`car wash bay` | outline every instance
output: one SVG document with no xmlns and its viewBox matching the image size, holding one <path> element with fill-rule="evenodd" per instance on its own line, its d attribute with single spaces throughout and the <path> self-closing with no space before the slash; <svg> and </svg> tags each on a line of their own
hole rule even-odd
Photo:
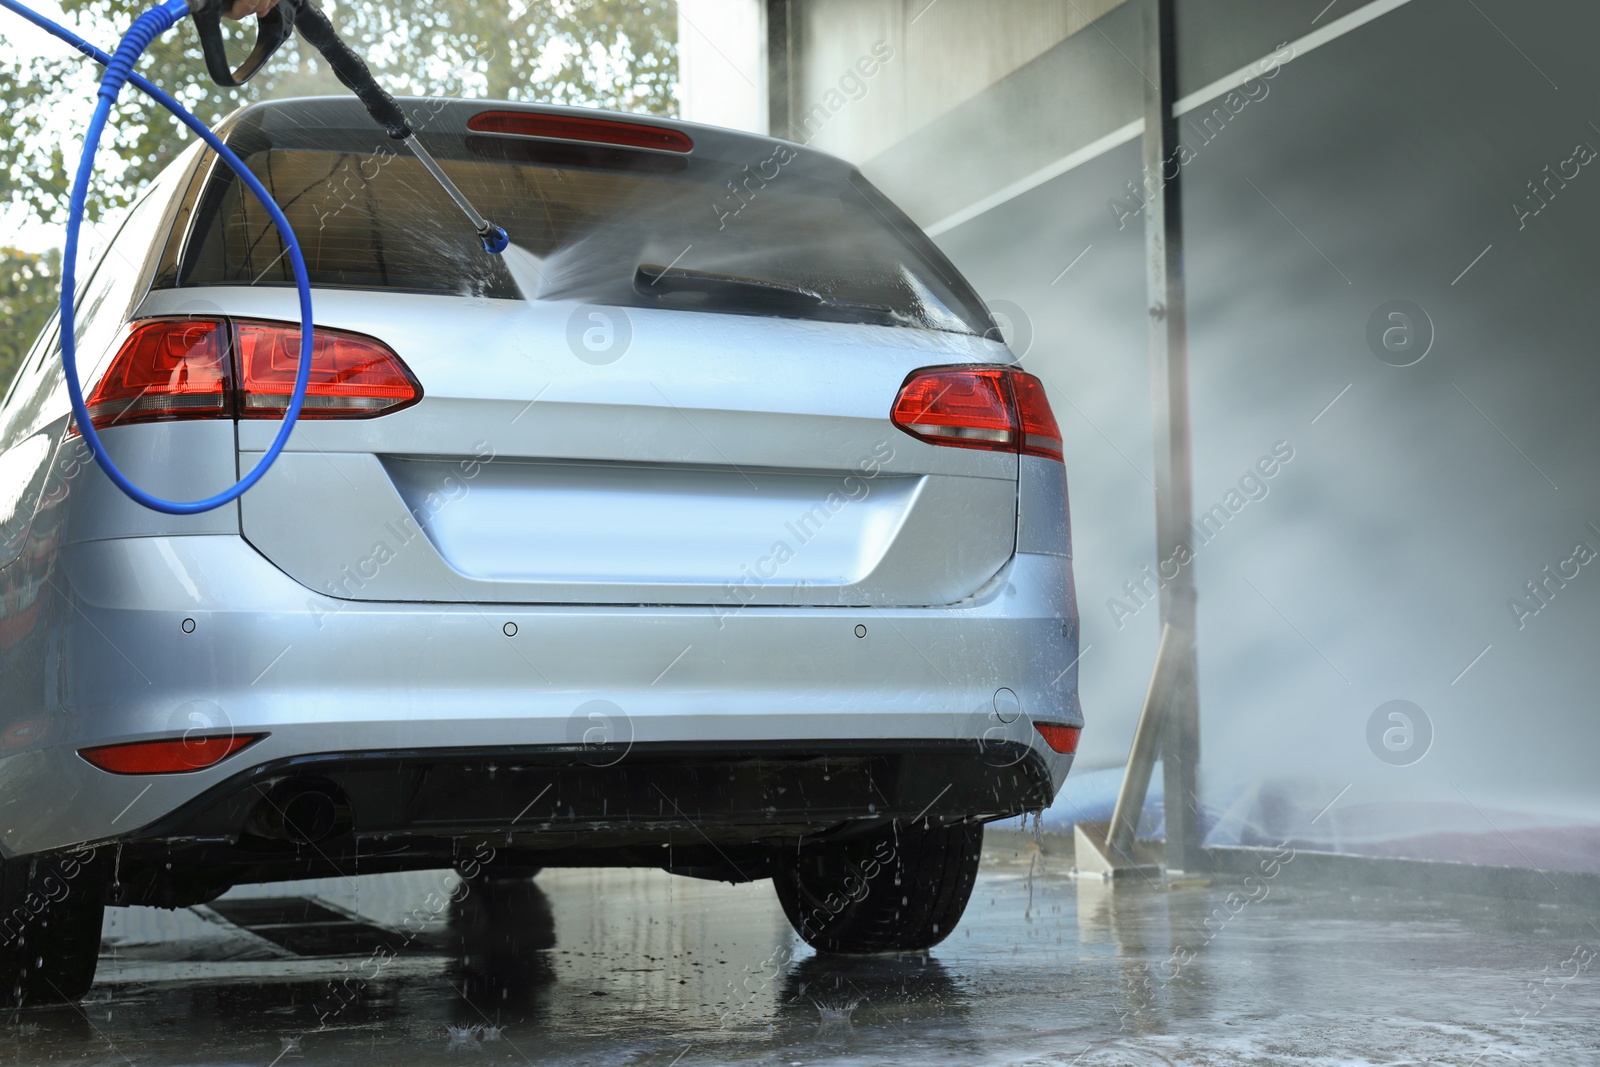
<svg viewBox="0 0 1600 1067">
<path fill-rule="evenodd" d="M 531 882 L 461 887 L 451 874 L 368 877 L 237 889 L 207 906 L 112 910 L 97 985 L 82 1006 L 31 1010 L 5 1022 L 14 1062 L 295 1064 L 489 1060 L 519 1063 L 1392 1064 L 1594 1063 L 1600 1056 L 1600 902 L 1596 840 L 1594 656 L 1600 596 L 1586 570 L 1528 618 L 1506 605 L 1597 522 L 1594 234 L 1600 231 L 1600 180 L 1589 173 L 1529 189 L 1600 141 L 1600 81 L 1587 55 L 1597 16 L 1574 3 L 1413 0 L 1281 60 L 1268 91 L 1195 133 L 1184 179 L 1196 511 L 1229 510 L 1198 555 L 1202 826 L 1209 846 L 1252 845 L 1254 854 L 1213 854 L 1217 869 L 1163 879 L 1073 880 L 1070 837 L 995 830 L 964 923 L 927 957 L 819 959 L 793 937 L 767 886 L 700 882 L 651 871 L 549 870 Z M 1126 217 L 1141 165 L 1137 138 L 1120 140 L 1006 196 L 943 194 L 927 174 L 977 165 L 963 129 L 1011 129 L 1025 142 L 1033 112 L 995 110 L 992 97 L 894 147 L 857 153 L 870 177 L 911 208 L 991 302 L 1027 327 L 1025 365 L 1046 379 L 1063 421 L 1072 483 L 1087 733 L 1075 778 L 1112 772 L 1126 754 L 1157 642 L 1156 609 L 1126 590 L 1154 559 L 1143 216 Z M 1375 708 L 1404 698 L 1427 713 L 1432 744 L 1411 761 L 1383 759 L 1367 731 Z M 1368 335 L 1373 317 L 1395 300 L 1423 310 L 1431 343 L 1410 365 Z M 1060 46 L 1095 50 L 1137 96 L 1136 45 L 1115 11 Z M 1383 867 L 1369 877 L 1325 854 L 1507 867 L 1519 876 L 1473 881 Z M 1295 6 L 1302 27 L 1206 74 L 1218 78 L 1347 14 L 1320 1 Z M 1257 484 L 1241 480 L 1282 442 L 1293 455 Z M 1045 816 L 1047 831 L 1080 817 L 1069 797 Z M 838 45 L 846 60 L 870 51 L 876 28 Z M 826 134 L 843 138 L 854 110 L 830 114 Z M 1061 161 L 1064 151 L 1019 168 L 1022 178 Z M 1029 107 L 1062 107 L 1057 98 L 1028 89 Z"/>
</svg>

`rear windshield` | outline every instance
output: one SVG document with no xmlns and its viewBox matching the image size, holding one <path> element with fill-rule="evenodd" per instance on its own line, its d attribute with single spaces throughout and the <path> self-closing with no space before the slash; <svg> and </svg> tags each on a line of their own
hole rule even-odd
<svg viewBox="0 0 1600 1067">
<path fill-rule="evenodd" d="M 839 162 L 787 145 L 723 136 L 709 138 L 720 152 L 700 144 L 687 154 L 473 133 L 436 123 L 421 139 L 480 212 L 506 229 L 516 249 L 510 265 L 483 252 L 467 219 L 409 151 L 364 122 L 345 128 L 242 120 L 228 140 L 283 207 L 303 247 L 314 286 L 586 302 L 842 321 L 982 334 L 994 325 L 984 305 L 925 235 L 857 173 Z M 163 280 L 166 285 L 293 285 L 293 275 L 280 237 L 265 212 L 226 168 L 217 166 L 197 202 L 195 223 L 183 261 Z"/>
</svg>

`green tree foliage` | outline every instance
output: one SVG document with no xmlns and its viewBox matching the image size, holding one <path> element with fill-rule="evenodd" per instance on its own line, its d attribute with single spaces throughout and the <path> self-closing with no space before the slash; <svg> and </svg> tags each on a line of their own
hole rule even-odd
<svg viewBox="0 0 1600 1067">
<path fill-rule="evenodd" d="M 0 247 L 0 393 L 8 386 L 26 353 L 50 316 L 58 292 L 60 256 L 56 249 L 40 254 Z"/>
<path fill-rule="evenodd" d="M 322 6 L 338 29 L 395 95 L 442 95 L 555 103 L 670 116 L 676 113 L 677 17 L 672 0 L 381 0 L 323 0 Z M 0 50 L 0 200 L 34 219 L 62 222 L 82 136 L 101 67 L 4 11 L 6 47 Z M 206 76 L 197 37 L 187 21 L 155 42 L 137 69 L 211 125 L 243 104 L 266 98 L 345 92 L 314 50 L 297 39 L 283 46 L 266 69 L 239 90 L 216 87 Z M 132 87 L 124 90 L 97 159 L 97 183 L 89 198 L 91 220 L 125 205 L 191 141 L 194 135 Z M 151 0 L 61 0 L 68 25 L 107 51 Z M 48 300 L 53 294 L 17 253 L 0 257 L 0 290 L 6 294 L 7 354 L 30 309 L 21 293 Z M 254 36 L 254 20 L 227 26 L 242 57 Z M 37 48 L 13 48 L 26 35 L 36 35 Z"/>
<path fill-rule="evenodd" d="M 324 6 L 341 33 L 367 59 L 383 84 L 397 95 L 443 95 L 538 101 L 665 115 L 676 113 L 677 15 L 670 0 L 557 0 L 543 3 L 460 0 L 384 0 L 366 4 L 345 0 Z M 79 138 L 90 113 L 99 68 L 62 44 L 40 58 L 9 49 L 0 54 L 0 143 L 7 147 L 0 197 L 26 205 L 42 219 L 60 219 L 64 210 Z M 209 124 L 252 99 L 343 92 L 316 52 L 298 40 L 282 47 L 267 69 L 240 90 L 216 87 L 206 78 L 197 38 L 186 22 L 154 43 L 138 70 L 164 87 Z M 95 212 L 126 204 L 193 136 L 135 89 L 125 90 L 113 119 L 111 144 L 102 147 Z M 63 0 L 68 23 L 107 50 L 150 0 Z M 230 25 L 242 55 L 255 31 L 251 22 Z M 43 32 L 19 23 L 7 23 L 6 38 Z"/>
</svg>

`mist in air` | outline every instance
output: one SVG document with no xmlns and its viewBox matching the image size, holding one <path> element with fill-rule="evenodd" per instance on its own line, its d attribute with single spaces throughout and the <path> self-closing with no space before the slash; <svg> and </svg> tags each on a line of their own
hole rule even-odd
<svg viewBox="0 0 1600 1067">
<path fill-rule="evenodd" d="M 1180 124 L 1194 157 L 1183 169 L 1196 518 L 1223 509 L 1197 537 L 1202 792 L 1213 845 L 1294 839 L 1342 851 L 1600 871 L 1600 724 L 1592 696 L 1600 687 L 1600 566 L 1600 513 L 1590 506 L 1600 488 L 1594 236 L 1600 229 L 1600 192 L 1585 169 L 1534 216 L 1527 182 L 1574 155 L 1573 142 L 1600 145 L 1577 103 L 1600 90 L 1598 72 L 1572 54 L 1559 99 L 1528 65 L 1492 54 L 1473 13 L 1429 7 L 1439 20 L 1397 11 L 1385 34 L 1294 56 L 1221 131 Z M 1023 319 L 1024 365 L 1045 379 L 1066 435 L 1082 633 L 1081 694 L 1088 724 L 1073 781 L 1049 818 L 1067 824 L 1085 804 L 1109 808 L 1153 663 L 1158 634 L 1143 219 L 1127 185 L 1142 177 L 1136 138 L 936 238 L 991 304 Z M 926 223 L 947 213 L 910 157 L 892 152 L 863 163 L 865 173 Z M 971 128 L 1024 130 L 1053 121 L 1047 100 L 962 117 Z M 1400 63 L 1379 42 L 1445 34 L 1481 64 L 1446 49 L 1414 47 Z M 1398 301 L 1416 335 L 1404 354 L 1381 350 Z M 1256 465 L 1291 450 L 1269 478 Z"/>
</svg>

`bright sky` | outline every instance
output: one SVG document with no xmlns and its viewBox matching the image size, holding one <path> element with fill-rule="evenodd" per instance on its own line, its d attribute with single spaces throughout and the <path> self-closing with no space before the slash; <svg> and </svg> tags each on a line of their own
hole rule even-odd
<svg viewBox="0 0 1600 1067">
<path fill-rule="evenodd" d="M 57 224 L 47 225 L 27 218 L 27 213 L 11 205 L 0 206 L 0 243 L 36 252 L 59 246 L 64 242 L 64 226 Z M 69 46 L 8 11 L 0 11 L 0 38 L 9 52 L 29 58 L 48 55 L 73 55 Z M 26 0 L 28 5 L 50 19 L 70 27 L 72 23 L 55 0 Z M 87 98 L 82 102 L 86 116 L 93 106 L 92 100 Z M 103 48 L 114 42 L 97 42 Z"/>
<path fill-rule="evenodd" d="M 29 218 L 26 212 L 11 204 L 0 207 L 0 244 L 34 252 L 41 252 L 53 247 L 60 247 L 65 239 L 65 229 L 63 224 L 45 224 Z"/>
</svg>

